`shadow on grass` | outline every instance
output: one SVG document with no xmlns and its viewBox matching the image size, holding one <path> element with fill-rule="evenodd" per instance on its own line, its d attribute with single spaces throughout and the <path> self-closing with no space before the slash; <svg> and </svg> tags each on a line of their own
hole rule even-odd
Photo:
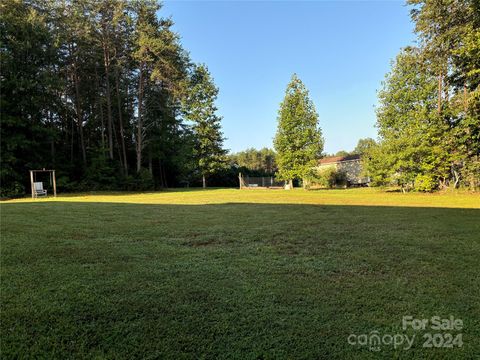
<svg viewBox="0 0 480 360">
<path fill-rule="evenodd" d="M 1 271 L 2 355 L 6 358 L 42 357 L 169 358 L 373 358 L 375 354 L 366 347 L 348 345 L 348 334 L 367 334 L 375 330 L 383 334 L 405 333 L 401 327 L 402 316 L 423 318 L 456 316 L 464 321 L 464 346 L 459 349 L 423 349 L 423 332 L 407 332 L 418 335 L 413 350 L 400 350 L 386 345 L 381 355 L 390 359 L 401 353 L 403 358 L 473 358 L 480 350 L 480 318 L 479 299 L 480 210 L 468 209 L 319 205 L 233 203 L 205 205 L 161 205 L 78 202 L 3 203 L 1 217 L 2 242 Z"/>
</svg>

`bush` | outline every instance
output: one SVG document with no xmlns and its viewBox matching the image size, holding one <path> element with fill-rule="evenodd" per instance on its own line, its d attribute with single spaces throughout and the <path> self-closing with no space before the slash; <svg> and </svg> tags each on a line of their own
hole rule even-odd
<svg viewBox="0 0 480 360">
<path fill-rule="evenodd" d="M 56 182 L 57 190 L 60 192 L 75 192 L 79 191 L 79 186 L 78 182 L 75 181 L 71 181 L 69 177 L 64 175 L 57 177 Z"/>
<path fill-rule="evenodd" d="M 0 189 L 0 198 L 12 198 L 21 197 L 25 195 L 25 189 L 23 185 L 19 182 L 16 181 L 12 183 L 11 182 L 10 186 L 5 187 L 4 188 L 3 183 Z"/>
<path fill-rule="evenodd" d="M 343 171 L 339 170 L 341 171 L 336 171 L 335 176 L 335 185 L 338 186 L 347 186 L 347 174 Z"/>
<path fill-rule="evenodd" d="M 308 179 L 311 186 L 315 186 L 315 185 L 326 188 L 333 188 L 336 186 L 345 185 L 347 184 L 347 180 L 345 172 L 340 171 L 333 167 L 329 167 L 322 169 L 313 169 Z"/>
<path fill-rule="evenodd" d="M 415 181 L 415 189 L 419 191 L 430 192 L 437 189 L 439 184 L 435 177 L 429 174 L 420 174 L 416 176 Z"/>
<path fill-rule="evenodd" d="M 94 158 L 93 158 L 91 163 L 86 170 L 84 179 L 82 181 L 80 188 L 84 187 L 89 190 L 113 190 L 118 189 L 118 178 L 119 170 L 117 164 L 113 160 L 107 159 L 100 155 Z"/>
<path fill-rule="evenodd" d="M 154 180 L 152 176 L 148 170 L 142 168 L 139 173 L 133 174 L 135 175 L 130 175 L 122 179 L 122 188 L 129 191 L 139 191 L 154 190 Z"/>
</svg>

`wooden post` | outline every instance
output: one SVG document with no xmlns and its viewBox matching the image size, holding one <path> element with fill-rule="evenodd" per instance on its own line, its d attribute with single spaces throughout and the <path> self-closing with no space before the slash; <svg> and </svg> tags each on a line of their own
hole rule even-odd
<svg viewBox="0 0 480 360">
<path fill-rule="evenodd" d="M 239 188 L 242 189 L 242 175 L 243 174 L 239 173 Z"/>
<path fill-rule="evenodd" d="M 57 194 L 56 189 L 56 181 L 55 170 L 53 170 L 53 184 L 54 196 L 55 198 Z"/>
<path fill-rule="evenodd" d="M 32 199 L 34 199 L 34 187 L 33 172 L 32 170 L 28 171 L 30 172 L 31 188 L 31 191 Z"/>
</svg>

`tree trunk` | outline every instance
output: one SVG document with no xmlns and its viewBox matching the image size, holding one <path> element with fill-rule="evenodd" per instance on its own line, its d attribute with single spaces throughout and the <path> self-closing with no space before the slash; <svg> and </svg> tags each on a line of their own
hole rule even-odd
<svg viewBox="0 0 480 360">
<path fill-rule="evenodd" d="M 446 189 L 447 187 L 447 181 L 445 177 L 444 177 L 440 179 L 439 182 L 439 188 L 442 189 Z"/>
<path fill-rule="evenodd" d="M 163 177 L 163 173 L 162 170 L 163 164 L 161 159 L 158 159 L 159 171 L 159 182 L 160 188 L 164 188 L 165 186 L 165 182 Z"/>
<path fill-rule="evenodd" d="M 100 88 L 100 83 L 97 70 L 97 65 L 95 65 L 95 77 L 97 85 L 97 99 L 100 116 L 101 124 L 101 134 L 102 154 L 103 159 L 105 156 L 105 131 L 104 116 L 102 103 L 101 99 Z"/>
<path fill-rule="evenodd" d="M 128 168 L 126 152 L 125 139 L 124 135 L 123 120 L 121 101 L 120 91 L 119 80 L 118 67 L 116 67 L 115 75 L 116 85 L 117 100 L 118 112 L 119 120 L 120 138 L 121 146 L 123 161 L 125 175 L 128 175 Z"/>
<path fill-rule="evenodd" d="M 203 189 L 206 189 L 206 180 L 205 175 L 202 175 L 202 179 Z"/>
<path fill-rule="evenodd" d="M 151 150 L 149 150 L 148 153 L 148 166 L 150 175 L 153 177 L 153 168 L 152 157 Z"/>
<path fill-rule="evenodd" d="M 86 152 L 84 140 L 83 127 L 83 116 L 80 99 L 79 80 L 77 71 L 77 67 L 76 60 L 74 60 L 73 68 L 74 70 L 73 77 L 75 92 L 75 104 L 77 119 L 77 125 L 79 133 L 80 140 L 80 144 L 82 159 L 83 164 L 86 165 Z"/>
<path fill-rule="evenodd" d="M 120 137 L 116 128 L 117 127 L 113 127 L 114 142 L 116 145 L 117 154 L 120 162 L 122 175 L 124 173 L 123 169 L 124 169 L 122 158 L 121 148 L 120 143 L 119 137 Z"/>
<path fill-rule="evenodd" d="M 308 189 L 308 180 L 305 178 L 303 178 L 302 181 L 302 186 L 304 190 Z"/>
<path fill-rule="evenodd" d="M 437 109 L 439 115 L 441 113 L 442 97 L 442 75 L 440 72 L 440 74 L 438 77 L 438 102 Z"/>
<path fill-rule="evenodd" d="M 107 130 L 108 140 L 109 158 L 113 160 L 113 126 L 111 106 L 110 86 L 109 77 L 110 69 L 110 65 L 109 50 L 108 45 L 105 40 L 103 45 L 104 59 L 104 64 L 105 72 L 106 80 L 105 78 L 106 89 L 107 111 Z"/>
<path fill-rule="evenodd" d="M 138 115 L 137 130 L 136 153 L 136 162 L 137 160 L 136 166 L 137 174 L 141 169 L 142 156 L 143 138 L 143 117 L 142 119 L 143 113 L 143 94 L 144 90 L 143 77 L 143 62 L 140 66 L 139 80 L 138 99 Z"/>
<path fill-rule="evenodd" d="M 53 135 L 51 138 L 51 157 L 52 167 L 55 168 L 55 139 Z M 49 113 L 50 122 L 53 130 L 55 127 L 55 126 L 53 118 L 53 114 L 50 110 Z"/>
<path fill-rule="evenodd" d="M 458 188 L 458 184 L 460 179 L 459 173 L 455 170 L 452 171 L 455 179 L 454 182 L 454 188 L 456 189 Z"/>
<path fill-rule="evenodd" d="M 168 183 L 165 170 L 165 166 L 162 166 L 161 171 L 162 171 L 162 175 L 164 180 L 164 187 L 167 188 L 168 188 Z"/>
<path fill-rule="evenodd" d="M 75 129 L 74 120 L 72 116 L 71 118 L 71 127 L 70 148 L 70 163 L 73 164 L 74 152 L 74 127 Z"/>
</svg>

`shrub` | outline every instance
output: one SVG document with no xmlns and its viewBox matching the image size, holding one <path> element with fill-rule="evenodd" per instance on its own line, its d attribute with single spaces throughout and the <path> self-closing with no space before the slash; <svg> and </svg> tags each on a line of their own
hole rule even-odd
<svg viewBox="0 0 480 360">
<path fill-rule="evenodd" d="M 416 176 L 415 181 L 415 189 L 419 191 L 430 192 L 437 189 L 439 184 L 435 177 L 429 174 L 420 174 Z"/>
<path fill-rule="evenodd" d="M 148 170 L 142 168 L 139 173 L 135 173 L 134 175 L 130 175 L 124 178 L 122 186 L 125 190 L 134 191 L 139 191 L 154 190 L 154 180 L 152 176 Z"/>
<path fill-rule="evenodd" d="M 347 176 L 345 172 L 340 170 L 337 170 L 335 174 L 335 185 L 338 186 L 346 186 L 347 184 Z"/>
<path fill-rule="evenodd" d="M 19 182 L 16 181 L 12 183 L 11 182 L 10 186 L 4 187 L 3 184 L 0 188 L 0 198 L 10 198 L 21 197 L 25 195 L 25 189 L 23 185 Z"/>
<path fill-rule="evenodd" d="M 318 186 L 326 188 L 332 188 L 338 185 L 346 185 L 347 181 L 345 172 L 340 171 L 333 167 L 328 167 L 323 169 L 314 169 L 308 177 L 309 183 L 313 186 L 317 185 Z"/>
<path fill-rule="evenodd" d="M 117 168 L 116 163 L 112 160 L 106 159 L 102 156 L 98 155 L 92 159 L 91 163 L 86 170 L 85 175 L 82 181 L 87 189 L 92 190 L 113 190 L 118 188 L 117 184 L 119 171 Z"/>
</svg>

